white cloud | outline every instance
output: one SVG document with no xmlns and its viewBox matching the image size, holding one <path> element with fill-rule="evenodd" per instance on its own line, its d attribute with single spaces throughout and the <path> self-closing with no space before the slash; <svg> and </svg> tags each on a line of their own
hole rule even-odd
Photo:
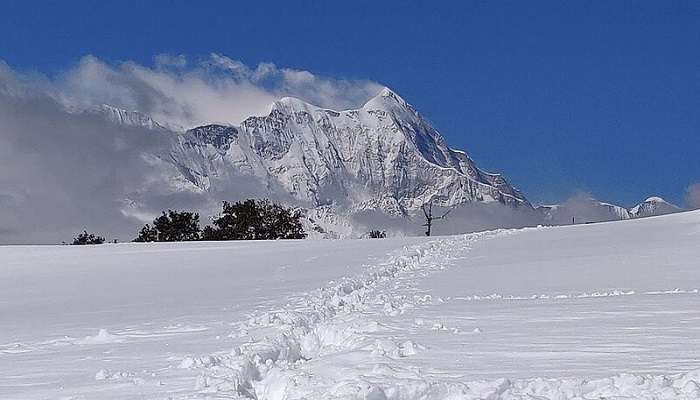
<svg viewBox="0 0 700 400">
<path fill-rule="evenodd" d="M 686 194 L 685 198 L 687 206 L 691 209 L 700 209 L 700 183 L 694 183 L 690 185 L 686 190 Z"/>
<path fill-rule="evenodd" d="M 619 220 L 620 216 L 608 206 L 595 199 L 592 194 L 584 192 L 578 192 L 553 209 L 549 211 L 550 219 L 545 222 L 551 224 L 562 225 L 570 224 L 573 220 L 577 223 L 608 221 Z"/>
<path fill-rule="evenodd" d="M 208 123 L 220 123 L 237 124 L 247 117 L 267 113 L 271 103 L 283 96 L 294 96 L 326 108 L 345 108 L 358 106 L 381 90 L 381 85 L 367 80 L 349 80 L 320 77 L 308 71 L 277 67 L 271 63 L 261 63 L 252 68 L 237 60 L 218 54 L 214 54 L 193 64 L 184 55 L 156 55 L 154 67 L 128 62 L 112 65 L 91 56 L 83 57 L 76 65 L 52 80 L 14 73 L 7 67 L 0 68 L 0 79 L 8 85 L 19 76 L 24 84 L 13 83 L 14 90 L 30 88 L 40 92 L 44 92 L 72 109 L 88 108 L 106 104 L 132 111 L 140 111 L 163 123 L 182 126 L 187 128 Z"/>
<path fill-rule="evenodd" d="M 205 60 L 193 63 L 183 56 L 158 55 L 152 67 L 129 62 L 112 65 L 91 56 L 84 57 L 73 67 L 55 77 L 16 72 L 0 60 L 0 202 L 0 243 L 54 243 L 69 239 L 84 228 L 111 238 L 130 239 L 147 217 L 167 208 L 200 210 L 217 205 L 203 193 L 172 190 L 169 179 L 178 174 L 143 158 L 143 154 L 157 154 L 169 148 L 172 135 L 112 124 L 95 113 L 75 112 L 94 108 L 104 104 L 148 114 L 158 121 L 189 127 L 210 122 L 237 123 L 251 115 L 266 113 L 273 101 L 283 96 L 296 96 L 324 107 L 336 107 L 351 104 L 359 105 L 379 90 L 377 83 L 320 78 L 307 71 L 281 69 L 270 63 L 262 63 L 253 68 L 215 53 Z M 222 193 L 222 198 L 235 199 L 236 193 Z M 237 182 L 231 185 L 239 190 L 246 182 Z M 130 209 L 128 204 L 138 204 L 137 208 Z"/>
<path fill-rule="evenodd" d="M 186 56 L 182 55 L 159 54 L 155 57 L 155 61 L 156 67 L 161 69 L 168 68 L 184 68 L 187 64 L 187 60 Z"/>
</svg>

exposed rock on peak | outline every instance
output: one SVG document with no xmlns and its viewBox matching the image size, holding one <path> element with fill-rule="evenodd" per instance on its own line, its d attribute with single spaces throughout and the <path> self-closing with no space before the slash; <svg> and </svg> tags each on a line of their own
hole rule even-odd
<svg viewBox="0 0 700 400">
<path fill-rule="evenodd" d="M 186 137 L 188 146 L 176 146 L 170 157 L 177 167 L 213 189 L 227 187 L 226 177 L 232 172 L 256 177 L 264 187 L 280 186 L 294 198 L 313 206 L 336 204 L 352 207 L 391 205 L 389 213 L 412 211 L 431 199 L 442 205 L 451 205 L 472 202 L 497 202 L 514 206 L 530 206 L 525 197 L 498 174 L 490 174 L 480 170 L 464 152 L 451 150 L 441 135 L 404 100 L 388 88 L 384 88 L 381 92 L 358 109 L 339 111 L 324 109 L 292 97 L 286 97 L 274 102 L 268 115 L 251 117 L 243 121 L 238 128 L 213 125 L 191 129 Z"/>
<path fill-rule="evenodd" d="M 654 196 L 655 197 L 650 197 L 630 209 L 630 214 L 634 217 L 643 217 L 657 215 L 661 215 L 683 211 L 680 207 L 666 201 L 663 198 Z"/>
</svg>

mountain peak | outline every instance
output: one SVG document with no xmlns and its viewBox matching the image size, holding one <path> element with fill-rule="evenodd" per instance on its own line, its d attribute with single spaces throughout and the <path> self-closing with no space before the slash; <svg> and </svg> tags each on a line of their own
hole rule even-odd
<svg viewBox="0 0 700 400">
<path fill-rule="evenodd" d="M 107 120 L 117 125 L 144 128 L 151 130 L 169 130 L 175 132 L 185 132 L 183 127 L 173 123 L 164 123 L 153 119 L 150 115 L 137 111 L 130 111 L 107 104 L 103 104 L 85 111 L 100 115 Z"/>
<path fill-rule="evenodd" d="M 163 127 L 149 116 L 137 111 L 129 111 L 105 104 L 102 104 L 95 109 L 94 112 L 101 114 L 108 120 L 118 125 L 141 127 L 149 129 L 162 129 Z"/>
<path fill-rule="evenodd" d="M 399 99 L 403 101 L 399 95 L 395 92 L 389 88 L 385 86 L 375 97 L 389 97 L 395 99 Z"/>
<path fill-rule="evenodd" d="M 381 110 L 393 112 L 408 110 L 416 115 L 415 109 L 399 95 L 388 87 L 383 87 L 376 95 L 368 100 L 360 109 L 369 110 Z M 299 98 L 290 96 L 286 96 L 274 101 L 271 105 L 271 110 L 289 111 L 293 112 L 304 111 L 310 112 L 316 110 L 321 110 L 326 108 L 317 106 Z M 338 112 L 341 110 L 330 110 Z"/>
<path fill-rule="evenodd" d="M 669 203 L 662 198 L 657 196 L 652 196 L 643 201 L 643 203 Z"/>
<path fill-rule="evenodd" d="M 389 88 L 383 88 L 360 109 L 337 111 L 322 108 L 295 97 L 283 97 L 273 102 L 269 115 L 247 118 L 239 127 L 203 126 L 180 141 L 191 140 L 184 145 L 178 145 L 171 158 L 179 171 L 185 171 L 187 180 L 205 190 L 228 190 L 233 187 L 229 177 L 251 176 L 262 185 L 254 190 L 275 192 L 315 206 L 333 204 L 351 207 L 371 207 L 366 199 L 393 199 L 380 207 L 390 212 L 396 209 L 390 202 L 404 212 L 415 210 L 423 203 L 434 198 L 444 205 L 498 201 L 505 205 L 530 206 L 526 199 L 501 176 L 482 172 L 465 153 L 451 150 L 438 131 L 426 121 L 402 98 Z"/>
<path fill-rule="evenodd" d="M 286 110 L 295 112 L 302 111 L 308 111 L 319 108 L 305 101 L 295 97 L 283 97 L 276 101 L 272 105 L 272 109 Z"/>
<path fill-rule="evenodd" d="M 363 105 L 362 109 L 369 110 L 376 110 L 376 109 L 395 112 L 405 110 L 407 110 L 416 115 L 415 109 L 411 105 L 395 92 L 388 87 L 384 87 L 379 93 L 370 99 Z"/>
<path fill-rule="evenodd" d="M 640 217 L 656 215 L 660 215 L 682 211 L 680 207 L 666 201 L 662 198 L 657 196 L 652 196 L 630 209 L 631 214 L 636 217 Z"/>
<path fill-rule="evenodd" d="M 375 100 L 388 100 L 397 102 L 402 103 L 407 103 L 404 99 L 395 92 L 389 88 L 385 86 L 374 96 L 368 102 Z"/>
</svg>

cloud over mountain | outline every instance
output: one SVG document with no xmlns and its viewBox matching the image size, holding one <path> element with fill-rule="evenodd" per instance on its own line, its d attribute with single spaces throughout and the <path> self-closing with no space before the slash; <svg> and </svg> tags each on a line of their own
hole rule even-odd
<svg viewBox="0 0 700 400">
<path fill-rule="evenodd" d="M 5 66 L 0 76 L 3 81 L 12 82 L 15 93 L 24 92 L 44 93 L 70 108 L 81 109 L 107 104 L 127 110 L 136 110 L 149 115 L 158 121 L 164 121 L 187 128 L 212 122 L 236 124 L 248 116 L 263 114 L 274 100 L 287 96 L 299 97 L 324 107 L 335 108 L 345 108 L 359 105 L 382 88 L 379 84 L 364 80 L 349 80 L 320 77 L 308 71 L 278 67 L 271 63 L 261 63 L 252 68 L 239 61 L 217 54 L 192 62 L 184 56 L 163 55 L 155 56 L 154 66 L 146 66 L 130 61 L 112 65 L 91 56 L 83 57 L 76 65 L 52 78 L 18 73 Z"/>
<path fill-rule="evenodd" d="M 252 67 L 216 53 L 194 63 L 183 56 L 158 55 L 150 67 L 131 62 L 110 64 L 88 55 L 76 65 L 53 77 L 16 71 L 0 61 L 0 189 L 0 243 L 54 243 L 70 239 L 78 230 L 87 229 L 124 240 L 133 236 L 136 228 L 166 208 L 191 209 L 211 213 L 223 199 L 234 200 L 244 197 L 268 197 L 310 207 L 337 205 L 352 212 L 355 224 L 371 230 L 383 218 L 398 231 L 420 234 L 420 224 L 409 218 L 426 201 L 434 199 L 446 206 L 460 205 L 442 226 L 443 233 L 503 226 L 533 225 L 545 218 L 546 223 L 571 223 L 572 217 L 585 222 L 625 218 L 626 209 L 581 197 L 535 211 L 525 197 L 502 176 L 481 171 L 467 154 L 450 148 L 440 133 L 409 104 L 392 91 L 371 81 L 324 78 L 307 71 L 278 67 L 268 62 Z M 700 190 L 694 185 L 688 189 L 688 205 L 700 206 Z"/>
<path fill-rule="evenodd" d="M 687 206 L 691 209 L 696 209 L 700 208 L 700 183 L 694 183 L 689 185 L 686 191 L 686 196 L 685 198 Z"/>
<path fill-rule="evenodd" d="M 135 227 L 164 207 L 198 208 L 206 200 L 202 194 L 178 190 L 170 185 L 177 173 L 150 155 L 157 154 L 168 141 L 165 133 L 140 127 L 115 124 L 94 111 L 107 104 L 128 110 L 137 110 L 167 124 L 188 127 L 214 121 L 236 123 L 252 114 L 266 113 L 271 103 L 283 95 L 310 96 L 324 106 L 342 106 L 366 100 L 379 85 L 366 81 L 352 81 L 322 78 L 307 71 L 279 68 L 269 63 L 250 68 L 230 58 L 215 54 L 194 63 L 181 56 L 159 55 L 151 67 L 129 62 L 111 65 L 91 56 L 84 57 L 78 64 L 54 77 L 16 71 L 0 61 L 0 170 L 0 243 L 52 243 L 68 240 L 81 228 L 92 229 L 115 237 L 128 238 Z M 127 203 L 137 199 L 141 208 L 131 213 Z"/>
</svg>

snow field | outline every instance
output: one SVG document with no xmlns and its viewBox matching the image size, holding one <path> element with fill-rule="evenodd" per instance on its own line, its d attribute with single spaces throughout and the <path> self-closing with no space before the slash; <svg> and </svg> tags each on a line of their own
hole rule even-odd
<svg viewBox="0 0 700 400">
<path fill-rule="evenodd" d="M 360 399 L 365 400 L 514 399 L 700 399 L 700 211 L 639 220 L 567 227 L 503 230 L 448 237 L 348 241 L 193 244 L 141 247 L 130 245 L 96 249 L 0 248 L 1 269 L 0 322 L 18 323 L 0 334 L 0 398 L 7 399 L 280 399 Z M 84 290 L 62 291 L 49 285 L 78 280 L 91 284 Z M 21 296 L 33 283 L 50 295 Z"/>
<path fill-rule="evenodd" d="M 361 363 L 366 356 L 390 359 L 406 357 L 415 354 L 421 346 L 409 341 L 399 342 L 374 335 L 381 328 L 377 322 L 363 316 L 371 309 L 390 315 L 399 315 L 414 305 L 404 296 L 394 296 L 390 294 L 398 280 L 417 275 L 423 275 L 442 268 L 454 257 L 467 251 L 472 242 L 489 237 L 507 234 L 507 230 L 442 239 L 405 248 L 386 262 L 374 267 L 357 277 L 346 277 L 312 294 L 295 298 L 285 310 L 266 312 L 252 317 L 238 328 L 246 335 L 265 335 L 264 339 L 244 344 L 230 353 L 183 361 L 180 367 L 204 369 L 196 384 L 201 393 L 224 393 L 258 399 L 280 399 L 301 394 L 294 391 L 300 388 L 304 397 L 314 394 L 307 391 L 311 388 L 319 389 L 337 378 L 329 377 L 330 381 L 318 381 L 298 367 L 315 360 L 352 355 Z M 357 376 L 340 384 L 342 397 L 348 395 L 348 387 L 356 384 Z M 319 394 L 325 396 L 338 395 L 338 388 Z M 361 396 L 361 391 L 354 394 Z"/>
</svg>

